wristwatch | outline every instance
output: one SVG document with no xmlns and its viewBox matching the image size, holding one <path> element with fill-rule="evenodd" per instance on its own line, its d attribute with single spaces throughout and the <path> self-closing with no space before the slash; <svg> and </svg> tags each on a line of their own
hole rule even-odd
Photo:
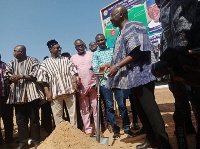
<svg viewBox="0 0 200 149">
<path fill-rule="evenodd" d="M 116 65 L 117 70 L 121 69 L 120 68 L 119 64 L 116 64 Z"/>
</svg>

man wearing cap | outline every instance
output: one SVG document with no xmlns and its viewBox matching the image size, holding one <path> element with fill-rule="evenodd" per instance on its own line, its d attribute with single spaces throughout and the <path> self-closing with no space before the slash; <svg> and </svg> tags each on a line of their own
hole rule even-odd
<svg viewBox="0 0 200 149">
<path fill-rule="evenodd" d="M 51 102 L 51 106 L 56 126 L 62 121 L 63 101 L 64 100 L 68 109 L 70 118 L 70 123 L 75 126 L 77 126 L 77 121 L 76 104 L 76 100 L 77 82 L 76 77 L 77 71 L 74 65 L 74 64 L 71 63 L 69 59 L 65 57 L 61 57 L 61 49 L 62 49 L 56 40 L 51 40 L 47 42 L 47 45 L 51 54 L 51 56 L 43 61 L 40 66 L 37 77 L 39 82 L 43 83 L 45 93 L 48 101 Z"/>
</svg>

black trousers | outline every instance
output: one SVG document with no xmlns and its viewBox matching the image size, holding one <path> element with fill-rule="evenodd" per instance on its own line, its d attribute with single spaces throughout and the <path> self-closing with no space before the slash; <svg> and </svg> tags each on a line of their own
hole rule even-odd
<svg viewBox="0 0 200 149">
<path fill-rule="evenodd" d="M 6 104 L 8 97 L 9 96 L 0 96 L 0 119 L 2 116 L 3 124 L 4 122 L 5 134 L 5 142 L 8 143 L 12 141 L 13 139 L 13 105 L 9 104 Z M 1 129 L 0 131 L 0 142 L 3 142 L 3 138 L 2 136 Z"/>
<path fill-rule="evenodd" d="M 178 82 L 174 81 L 172 77 L 169 82 L 169 88 L 173 95 L 175 99 L 175 111 L 173 117 L 175 122 L 185 123 L 183 122 L 185 121 L 191 121 L 191 110 L 189 102 L 188 92 L 183 84 Z"/>
<path fill-rule="evenodd" d="M 53 124 L 52 115 L 52 111 L 51 107 L 50 102 L 47 101 L 47 102 L 41 105 L 41 124 L 44 128 L 48 135 L 50 135 L 53 129 Z"/>
<path fill-rule="evenodd" d="M 131 99 L 132 97 L 133 96 L 129 97 L 129 99 L 131 106 L 132 115 L 133 119 L 133 123 L 138 123 L 138 115 L 135 107 L 135 103 L 133 99 Z"/>
<path fill-rule="evenodd" d="M 155 88 L 154 82 L 150 82 L 150 83 L 136 87 L 132 88 L 131 91 L 131 96 L 132 96 L 134 101 L 135 101 L 136 106 L 136 110 L 139 117 L 144 128 L 145 133 L 147 138 L 151 143 L 156 145 L 157 144 L 159 148 L 168 149 L 172 148 L 169 142 L 168 136 L 165 130 L 165 127 L 164 122 L 160 113 L 160 111 L 157 104 L 155 100 L 154 92 L 154 88 Z"/>
<path fill-rule="evenodd" d="M 27 103 L 15 105 L 16 119 L 16 120 L 18 127 L 18 134 L 19 142 L 22 143 L 26 143 L 29 138 L 29 130 L 28 125 L 29 119 L 30 117 L 30 136 L 33 141 L 34 142 L 35 142 L 39 141 L 40 137 L 40 133 L 39 116 L 39 100 L 37 99 Z"/>
</svg>

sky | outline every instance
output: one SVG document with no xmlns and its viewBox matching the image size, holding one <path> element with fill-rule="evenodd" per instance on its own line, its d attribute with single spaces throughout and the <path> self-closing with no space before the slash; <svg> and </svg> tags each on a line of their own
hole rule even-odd
<svg viewBox="0 0 200 149">
<path fill-rule="evenodd" d="M 116 0 L 1 0 L 0 7 L 0 44 L 1 60 L 7 63 L 13 59 L 14 59 L 13 52 L 15 45 L 25 45 L 27 50 L 27 55 L 37 58 L 41 62 L 45 56 L 51 56 L 48 48 L 46 45 L 47 41 L 52 39 L 56 39 L 59 43 L 62 48 L 62 52 L 70 52 L 71 55 L 76 54 L 76 51 L 74 47 L 74 41 L 77 39 L 82 39 L 86 44 L 89 51 L 89 45 L 90 41 L 95 41 L 95 36 L 99 33 L 103 33 L 100 14 L 100 9 L 101 9 L 114 2 Z"/>
</svg>

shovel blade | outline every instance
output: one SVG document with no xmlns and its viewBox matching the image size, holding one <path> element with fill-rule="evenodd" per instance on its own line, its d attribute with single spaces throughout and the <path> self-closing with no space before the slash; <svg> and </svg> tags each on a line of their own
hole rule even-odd
<svg viewBox="0 0 200 149">
<path fill-rule="evenodd" d="M 100 137 L 100 143 L 99 141 L 100 144 L 109 145 L 109 137 Z M 96 136 L 92 136 L 91 138 L 96 141 L 97 141 L 97 137 Z"/>
</svg>

